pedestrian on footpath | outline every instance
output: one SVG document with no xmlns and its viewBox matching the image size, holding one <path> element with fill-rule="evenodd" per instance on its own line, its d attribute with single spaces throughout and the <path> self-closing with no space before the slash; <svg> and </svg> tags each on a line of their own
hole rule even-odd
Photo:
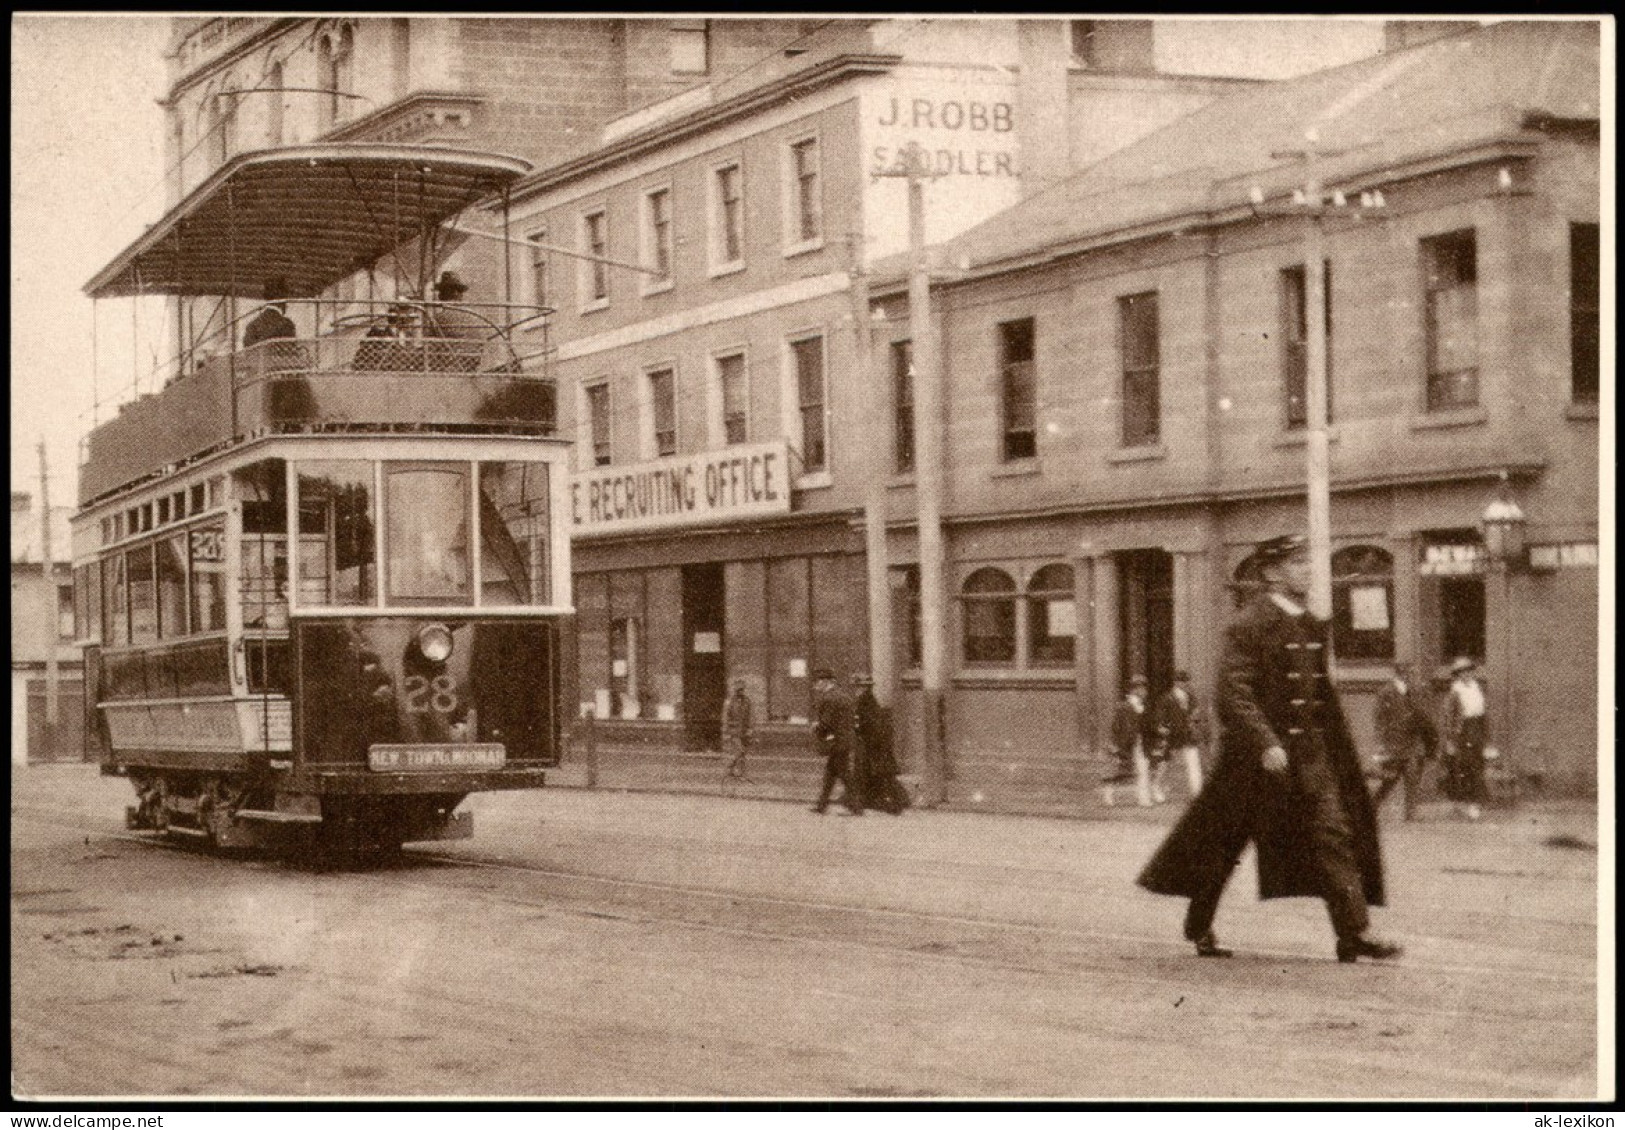
<svg viewBox="0 0 1625 1130">
<path fill-rule="evenodd" d="M 1452 681 L 1444 703 L 1444 728 L 1447 744 L 1447 756 L 1444 789 L 1448 798 L 1456 803 L 1458 812 L 1475 821 L 1481 817 L 1481 805 L 1487 798 L 1484 773 L 1485 749 L 1488 733 L 1486 695 L 1477 674 L 1477 666 L 1471 658 L 1460 657 L 1451 664 Z"/>
<path fill-rule="evenodd" d="M 1109 807 L 1114 805 L 1116 787 L 1133 782 L 1139 807 L 1149 807 L 1152 803 L 1151 777 L 1148 753 L 1152 731 L 1152 718 L 1146 712 L 1147 682 L 1145 676 L 1137 674 L 1131 677 L 1128 690 L 1115 709 L 1112 726 L 1112 753 L 1114 764 L 1102 783 L 1103 802 Z"/>
<path fill-rule="evenodd" d="M 1155 714 L 1156 745 L 1161 757 L 1153 759 L 1152 790 L 1157 803 L 1166 802 L 1167 796 L 1164 785 L 1168 762 L 1174 756 L 1179 757 L 1185 769 L 1190 796 L 1198 795 L 1202 786 L 1202 770 L 1200 746 L 1205 737 L 1206 724 L 1205 717 L 1195 697 L 1188 672 L 1179 669 L 1174 675 L 1174 685 L 1159 698 Z"/>
<path fill-rule="evenodd" d="M 751 781 L 746 774 L 746 757 L 754 743 L 753 708 L 743 680 L 734 682 L 733 692 L 724 706 L 722 734 L 724 753 L 727 758 L 726 774 L 727 778 Z"/>
<path fill-rule="evenodd" d="M 814 673 L 815 687 L 814 723 L 812 730 L 815 749 L 825 757 L 825 768 L 820 794 L 811 811 L 822 814 L 826 811 L 836 782 L 840 781 L 843 787 L 842 803 L 852 815 L 862 816 L 863 800 L 858 776 L 855 772 L 855 714 L 852 702 L 840 689 L 831 670 L 821 667 Z"/>
<path fill-rule="evenodd" d="M 1383 904 L 1384 890 L 1376 821 L 1359 762 L 1328 667 L 1328 623 L 1308 614 L 1304 606 L 1310 570 L 1306 538 L 1291 534 L 1261 542 L 1254 553 L 1266 586 L 1226 631 L 1216 697 L 1221 733 L 1213 774 L 1137 879 L 1147 890 L 1190 899 L 1183 930 L 1201 957 L 1228 957 L 1232 952 L 1218 944 L 1212 927 L 1223 889 L 1249 840 L 1257 845 L 1260 898 L 1315 896 L 1325 900 L 1336 936 L 1335 954 L 1340 962 L 1396 957 L 1400 946 L 1368 936 L 1368 906 Z"/>
<path fill-rule="evenodd" d="M 1385 798 L 1398 784 L 1403 783 L 1403 816 L 1406 821 L 1412 821 L 1416 813 L 1424 762 L 1434 756 L 1437 740 L 1435 728 L 1416 698 L 1409 665 L 1396 663 L 1393 677 L 1382 685 L 1378 693 L 1376 707 L 1376 726 L 1383 750 L 1377 761 L 1379 779 L 1372 803 L 1379 812 Z"/>
<path fill-rule="evenodd" d="M 890 720 L 873 693 L 873 680 L 866 673 L 853 675 L 853 683 L 860 688 L 855 705 L 855 723 L 857 762 L 865 771 L 861 789 L 866 805 L 899 816 L 912 802 L 899 777 L 899 769 L 895 758 Z"/>
</svg>

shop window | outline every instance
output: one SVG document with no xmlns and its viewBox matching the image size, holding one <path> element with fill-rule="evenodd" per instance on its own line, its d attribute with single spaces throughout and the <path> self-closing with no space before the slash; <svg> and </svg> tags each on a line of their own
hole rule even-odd
<svg viewBox="0 0 1625 1130">
<path fill-rule="evenodd" d="M 654 276 L 644 275 L 645 293 L 670 283 L 673 257 L 673 241 L 670 189 L 662 187 L 647 192 L 644 197 L 644 221 L 642 234 L 644 243 L 644 264 L 658 273 Z"/>
<path fill-rule="evenodd" d="M 810 337 L 791 343 L 796 382 L 803 474 L 826 471 L 828 466 L 825 375 L 823 341 L 822 337 Z"/>
<path fill-rule="evenodd" d="M 674 371 L 668 368 L 653 371 L 647 374 L 654 457 L 674 456 L 677 452 L 677 412 L 675 394 Z"/>
<path fill-rule="evenodd" d="M 723 356 L 716 359 L 716 370 L 722 408 L 723 437 L 724 443 L 729 445 L 747 442 L 748 432 L 748 390 L 746 376 L 745 356 L 741 353 Z"/>
<path fill-rule="evenodd" d="M 890 568 L 890 588 L 892 595 L 892 623 L 901 629 L 894 637 L 894 649 L 900 649 L 901 667 L 918 668 L 922 663 L 921 598 L 919 570 L 917 564 Z"/>
<path fill-rule="evenodd" d="M 743 265 L 743 190 L 742 167 L 737 161 L 716 168 L 713 172 L 712 268 L 718 270 Z"/>
<path fill-rule="evenodd" d="M 1569 227 L 1570 245 L 1570 298 L 1572 399 L 1577 403 L 1596 404 L 1599 396 L 1599 225 L 1594 223 L 1571 223 Z"/>
<path fill-rule="evenodd" d="M 1425 282 L 1425 300 L 1427 371 L 1427 406 L 1430 411 L 1475 407 L 1478 403 L 1478 325 L 1475 233 L 1469 229 L 1422 240 L 1421 244 Z"/>
<path fill-rule="evenodd" d="M 1076 624 L 1076 608 L 1073 567 L 1065 564 L 1052 564 L 1038 568 L 1027 585 L 1027 625 L 1029 662 L 1035 666 L 1072 664 L 1075 654 Z"/>
<path fill-rule="evenodd" d="M 791 206 L 788 210 L 790 229 L 787 233 L 787 243 L 794 245 L 815 244 L 822 237 L 822 202 L 819 143 L 817 138 L 805 138 L 789 146 L 789 187 Z"/>
<path fill-rule="evenodd" d="M 703 75 L 709 72 L 709 20 L 677 20 L 671 22 L 669 31 L 670 69 L 674 74 L 687 75 Z"/>
<path fill-rule="evenodd" d="M 615 718 L 634 719 L 640 717 L 642 708 L 640 648 L 641 634 L 640 621 L 634 617 L 618 617 L 610 623 L 611 709 Z"/>
<path fill-rule="evenodd" d="M 609 302 L 609 277 L 606 259 L 608 252 L 607 211 L 600 209 L 583 215 L 581 222 L 582 250 L 588 257 L 581 265 L 581 302 L 584 310 L 597 309 Z"/>
<path fill-rule="evenodd" d="M 914 416 L 914 379 L 911 341 L 900 341 L 891 343 L 890 353 L 893 395 L 893 450 L 894 468 L 898 474 L 913 473 L 915 461 Z"/>
<path fill-rule="evenodd" d="M 586 388 L 587 411 L 590 449 L 594 466 L 605 466 L 611 463 L 611 430 L 610 391 L 607 383 L 600 383 Z"/>
<path fill-rule="evenodd" d="M 1338 550 L 1332 557 L 1332 611 L 1334 648 L 1339 661 L 1391 661 L 1394 656 L 1393 593 L 1393 559 L 1389 553 L 1379 547 L 1357 546 Z"/>
<path fill-rule="evenodd" d="M 1160 358 L 1158 296 L 1155 291 L 1119 298 L 1120 343 L 1123 371 L 1122 396 L 1122 446 L 1132 447 L 1156 444 L 1160 438 Z"/>
<path fill-rule="evenodd" d="M 1281 330 L 1283 346 L 1286 422 L 1289 429 L 1306 428 L 1308 419 L 1306 281 L 1304 268 L 1299 265 L 1283 269 L 1281 273 Z M 1327 401 L 1327 421 L 1332 420 L 1332 316 L 1331 265 L 1329 260 L 1323 262 L 1323 318 L 1326 347 Z"/>
<path fill-rule="evenodd" d="M 1016 653 L 1016 584 L 1006 572 L 989 567 L 976 570 L 967 579 L 962 590 L 963 618 L 963 650 L 966 664 L 1014 663 Z"/>
<path fill-rule="evenodd" d="M 156 557 L 156 585 L 158 637 L 165 640 L 180 638 L 187 634 L 187 563 L 186 540 L 183 535 L 163 539 L 154 546 Z"/>
<path fill-rule="evenodd" d="M 1002 458 L 1005 462 L 1034 458 L 1036 454 L 1036 422 L 1035 323 L 1032 317 L 999 324 L 998 328 L 1001 402 Z"/>
</svg>

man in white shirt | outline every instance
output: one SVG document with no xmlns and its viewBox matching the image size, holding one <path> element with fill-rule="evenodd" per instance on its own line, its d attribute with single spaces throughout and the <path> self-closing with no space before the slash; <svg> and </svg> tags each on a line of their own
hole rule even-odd
<svg viewBox="0 0 1625 1130">
<path fill-rule="evenodd" d="M 1460 657 L 1451 664 L 1452 683 L 1445 700 L 1444 727 L 1449 752 L 1444 786 L 1446 794 L 1471 821 L 1479 819 L 1486 794 L 1484 775 L 1484 751 L 1488 733 L 1486 696 L 1477 675 L 1477 666 L 1471 658 Z"/>
</svg>

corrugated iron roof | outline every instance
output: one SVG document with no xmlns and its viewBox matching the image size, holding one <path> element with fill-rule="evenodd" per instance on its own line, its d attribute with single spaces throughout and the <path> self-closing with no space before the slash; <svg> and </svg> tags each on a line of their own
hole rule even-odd
<svg viewBox="0 0 1625 1130">
<path fill-rule="evenodd" d="M 291 147 L 242 154 L 219 169 L 86 284 L 85 292 L 95 298 L 156 294 L 261 296 L 265 281 L 279 277 L 288 284 L 286 298 L 311 297 L 434 226 L 510 184 L 530 170 L 530 163 L 515 157 L 430 146 L 334 143 Z"/>
<path fill-rule="evenodd" d="M 1307 129 L 1316 128 L 1324 184 L 1466 147 L 1475 142 L 1516 136 L 1532 117 L 1593 121 L 1599 115 L 1599 28 L 1594 21 L 1507 21 L 1475 31 L 1229 95 L 993 217 L 943 245 L 943 256 L 950 264 L 983 267 L 1185 215 L 1198 219 L 1219 208 L 1242 205 L 1255 184 L 1273 196 L 1302 182 L 1302 165 L 1282 153 L 1304 148 Z M 875 268 L 878 276 L 889 276 L 905 264 L 891 259 Z"/>
</svg>

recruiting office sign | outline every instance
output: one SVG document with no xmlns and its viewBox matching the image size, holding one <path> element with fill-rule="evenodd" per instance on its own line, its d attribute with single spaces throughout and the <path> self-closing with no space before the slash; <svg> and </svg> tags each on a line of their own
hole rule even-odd
<svg viewBox="0 0 1625 1130">
<path fill-rule="evenodd" d="M 599 467 L 573 475 L 570 485 L 571 528 L 574 535 L 587 536 L 716 523 L 742 518 L 789 513 L 791 506 L 791 486 L 787 444 L 782 441 L 737 445 L 691 455 L 670 457 L 633 465 Z"/>
</svg>

